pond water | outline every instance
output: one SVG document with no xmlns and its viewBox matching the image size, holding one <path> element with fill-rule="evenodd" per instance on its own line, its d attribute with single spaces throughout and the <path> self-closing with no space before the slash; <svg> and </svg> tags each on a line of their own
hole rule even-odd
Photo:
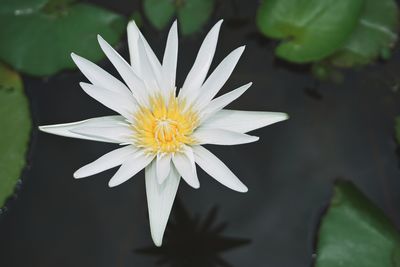
<svg viewBox="0 0 400 267">
<path fill-rule="evenodd" d="M 331 195 L 334 179 L 351 179 L 400 228 L 400 173 L 393 128 L 395 116 L 400 114 L 400 53 L 395 51 L 392 59 L 358 70 L 346 70 L 342 84 L 318 83 L 310 74 L 307 68 L 288 64 L 274 58 L 273 50 L 276 44 L 258 34 L 254 19 L 258 1 L 218 1 L 211 20 L 199 34 L 181 38 L 179 43 L 178 84 L 181 85 L 195 58 L 197 51 L 208 29 L 220 18 L 224 19 L 213 67 L 236 47 L 246 44 L 246 49 L 235 71 L 221 93 L 227 92 L 250 81 L 254 84 L 243 96 L 231 105 L 231 109 L 278 111 L 290 114 L 290 120 L 252 132 L 261 140 L 251 144 L 229 147 L 209 146 L 211 150 L 225 162 L 250 189 L 246 194 L 236 193 L 224 187 L 199 169 L 200 189 L 195 190 L 181 182 L 163 248 L 155 249 L 151 240 L 148 221 L 143 172 L 119 187 L 110 189 L 107 184 L 115 169 L 86 179 L 76 180 L 71 176 L 75 170 L 112 149 L 114 145 L 65 138 L 39 133 L 35 127 L 29 157 L 29 162 L 16 198 L 9 201 L 7 212 L 0 218 L 0 257 L 5 267 L 48 267 L 93 266 L 102 267 L 157 266 L 160 262 L 172 266 L 252 266 L 303 267 L 312 265 L 314 239 L 319 218 Z M 85 94 L 77 84 L 86 78 L 77 70 L 64 72 L 45 79 L 24 77 L 25 86 L 30 99 L 35 126 L 80 120 L 113 113 Z M 143 32 L 159 57 L 163 52 L 167 31 L 157 32 L 145 21 Z M 141 6 L 137 1 L 104 1 L 91 1 L 127 15 Z M 117 49 L 124 57 L 129 57 L 125 36 Z M 106 59 L 99 65 L 115 74 L 114 69 Z"/>
</svg>

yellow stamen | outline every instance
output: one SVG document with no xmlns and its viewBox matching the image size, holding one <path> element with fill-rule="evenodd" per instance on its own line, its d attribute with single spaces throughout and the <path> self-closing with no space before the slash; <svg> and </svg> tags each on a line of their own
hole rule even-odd
<svg viewBox="0 0 400 267">
<path fill-rule="evenodd" d="M 144 148 L 150 153 L 171 153 L 180 151 L 183 145 L 191 145 L 195 143 L 195 140 L 191 136 L 199 121 L 197 113 L 191 108 L 186 106 L 185 102 L 177 99 L 174 94 L 170 94 L 167 102 L 162 95 L 156 95 L 150 98 L 149 105 L 140 107 L 134 116 L 134 120 L 132 126 L 134 132 L 133 139 L 136 146 Z"/>
</svg>

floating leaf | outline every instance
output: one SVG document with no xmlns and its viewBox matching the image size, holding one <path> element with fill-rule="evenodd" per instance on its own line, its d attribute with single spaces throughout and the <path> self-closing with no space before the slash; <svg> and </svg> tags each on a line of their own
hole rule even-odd
<svg viewBox="0 0 400 267">
<path fill-rule="evenodd" d="M 7 4 L 0 4 L 0 24 L 7 27 L 0 27 L 0 58 L 20 71 L 33 75 L 51 75 L 63 69 L 74 68 L 75 66 L 70 58 L 70 53 L 75 52 L 93 61 L 98 61 L 104 56 L 96 44 L 96 37 L 99 33 L 108 41 L 113 44 L 117 42 L 124 31 L 125 25 L 125 19 L 119 15 L 98 7 L 88 4 L 69 4 L 56 5 L 49 1 L 46 5 L 38 4 L 44 1 L 32 1 L 32 9 L 25 4 L 12 11 Z"/>
<path fill-rule="evenodd" d="M 150 22 L 156 29 L 161 30 L 167 26 L 169 24 L 173 17 L 175 13 L 175 5 L 173 0 L 145 0 L 143 3 L 144 12 Z"/>
<path fill-rule="evenodd" d="M 386 59 L 390 54 L 390 50 L 397 39 L 398 13 L 398 9 L 395 1 L 391 0 L 382 0 L 378 1 L 374 0 L 365 0 L 364 10 L 356 28 L 347 42 L 333 57 L 331 61 L 334 65 L 341 67 L 349 67 L 367 64 L 375 60 L 380 56 Z"/>
<path fill-rule="evenodd" d="M 184 34 L 191 34 L 199 30 L 207 21 L 211 15 L 213 10 L 214 4 L 214 0 L 186 0 L 182 6 L 178 10 L 178 19 L 180 23 L 182 32 Z"/>
<path fill-rule="evenodd" d="M 184 35 L 191 34 L 199 30 L 208 20 L 212 13 L 214 5 L 214 0 L 144 0 L 144 12 L 152 25 L 160 31 L 170 24 L 174 16 L 177 16 L 181 27 L 181 30 Z"/>
<path fill-rule="evenodd" d="M 276 49 L 276 54 L 280 57 L 289 61 L 300 63 L 305 63 L 314 61 L 318 61 L 330 55 L 337 49 L 341 47 L 349 37 L 356 26 L 362 10 L 364 0 L 264 0 L 259 9 L 257 15 L 257 24 L 263 34 L 271 38 L 282 39 L 282 41 Z"/>
<path fill-rule="evenodd" d="M 129 18 L 129 20 L 134 20 L 136 25 L 137 25 L 137 27 L 141 28 L 143 25 L 143 19 L 141 13 L 139 11 L 135 11 Z"/>
<path fill-rule="evenodd" d="M 0 7 L 0 15 L 3 14 L 8 14 L 12 13 L 16 15 L 30 14 L 36 12 L 36 11 L 41 9 L 46 6 L 46 5 L 49 0 L 2 0 Z"/>
<path fill-rule="evenodd" d="M 0 207 L 4 205 L 6 198 L 12 194 L 15 185 L 20 177 L 21 171 L 25 164 L 25 160 L 30 134 L 31 124 L 28 101 L 23 90 L 23 84 L 19 74 L 9 69 L 0 63 L 0 123 L 1 127 L 0 136 Z"/>
<path fill-rule="evenodd" d="M 338 267 L 342 266 L 361 267 L 396 267 L 400 266 L 400 236 L 396 229 L 380 210 L 376 207 L 349 182 L 339 182 L 335 185 L 334 194 L 330 206 L 322 220 L 319 232 L 319 237 L 316 254 L 316 267 Z"/>
</svg>

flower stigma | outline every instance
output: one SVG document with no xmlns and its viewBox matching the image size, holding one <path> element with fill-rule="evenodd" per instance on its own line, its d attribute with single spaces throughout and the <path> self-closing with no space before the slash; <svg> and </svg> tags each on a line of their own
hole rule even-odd
<svg viewBox="0 0 400 267">
<path fill-rule="evenodd" d="M 134 132 L 133 137 L 134 143 L 137 147 L 141 147 L 151 154 L 180 152 L 184 145 L 193 145 L 197 141 L 191 136 L 199 124 L 199 118 L 197 113 L 191 108 L 186 106 L 185 101 L 179 100 L 172 92 L 168 98 L 166 98 L 160 94 L 150 97 L 148 105 L 140 106 L 134 115 L 134 120 L 131 126 Z"/>
</svg>

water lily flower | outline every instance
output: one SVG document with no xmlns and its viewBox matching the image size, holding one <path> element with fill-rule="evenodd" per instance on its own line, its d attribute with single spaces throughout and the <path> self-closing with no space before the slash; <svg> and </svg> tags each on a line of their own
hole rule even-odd
<svg viewBox="0 0 400 267">
<path fill-rule="evenodd" d="M 214 98 L 228 79 L 244 50 L 244 46 L 237 48 L 226 57 L 206 79 L 215 51 L 222 19 L 212 28 L 203 41 L 194 63 L 178 93 L 175 84 L 178 49 L 178 33 L 176 20 L 169 31 L 163 59 L 161 64 L 134 22 L 129 23 L 127 29 L 131 65 L 126 62 L 102 37 L 98 36 L 99 45 L 125 82 L 120 81 L 95 64 L 75 54 L 70 54 L 78 67 L 91 83 L 83 82 L 79 84 L 87 94 L 119 114 L 70 123 L 44 126 L 38 127 L 44 132 L 68 137 L 114 143 L 122 146 L 110 152 L 74 172 L 74 178 L 88 177 L 114 167 L 121 166 L 108 183 L 110 187 L 119 186 L 145 168 L 145 179 L 151 234 L 154 244 L 160 247 L 169 216 L 181 178 L 195 189 L 200 186 L 196 171 L 196 164 L 216 180 L 230 189 L 240 192 L 247 192 L 247 188 L 224 163 L 202 145 L 208 144 L 221 145 L 236 145 L 257 141 L 258 137 L 247 134 L 247 132 L 287 119 L 287 114 L 274 112 L 243 111 L 224 109 L 227 105 L 239 97 L 250 87 L 251 83 L 246 84 L 221 96 Z"/>
</svg>

